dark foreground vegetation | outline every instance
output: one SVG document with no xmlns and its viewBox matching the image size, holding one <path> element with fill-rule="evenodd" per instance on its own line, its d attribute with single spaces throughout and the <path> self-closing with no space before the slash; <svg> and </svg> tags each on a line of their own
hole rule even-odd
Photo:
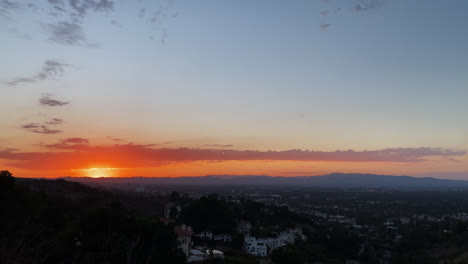
<svg viewBox="0 0 468 264">
<path fill-rule="evenodd" d="M 79 183 L 63 180 L 15 179 L 8 171 L 2 171 L 0 177 L 0 263 L 186 263 L 187 257 L 180 248 L 174 226 L 188 225 L 194 233 L 191 240 L 194 248 L 215 249 L 225 253 L 222 259 L 206 259 L 197 263 L 258 264 L 367 263 L 372 264 L 405 264 L 416 263 L 439 264 L 468 264 L 468 198 L 466 190 L 415 191 L 390 189 L 353 190 L 333 189 L 263 189 L 241 188 L 233 189 L 185 190 L 180 194 L 169 187 L 157 191 L 141 192 L 93 188 Z M 247 254 L 244 247 L 244 237 L 270 238 L 289 228 L 300 228 L 307 239 L 300 239 L 270 251 L 268 256 L 259 257 Z M 206 231 L 216 234 L 229 234 L 233 239 L 228 243 L 200 238 L 194 235 Z M 248 234 L 240 233 L 237 226 L 243 220 L 252 224 Z"/>
<path fill-rule="evenodd" d="M 156 217 L 144 216 L 134 209 L 122 205 L 122 197 L 106 192 L 98 191 L 80 184 L 59 180 L 16 180 L 3 171 L 1 178 L 0 207 L 0 263 L 6 264 L 37 263 L 185 263 L 185 256 L 179 248 L 175 233 L 171 227 L 159 222 Z M 154 212 L 157 217 L 158 207 L 156 203 Z"/>
</svg>

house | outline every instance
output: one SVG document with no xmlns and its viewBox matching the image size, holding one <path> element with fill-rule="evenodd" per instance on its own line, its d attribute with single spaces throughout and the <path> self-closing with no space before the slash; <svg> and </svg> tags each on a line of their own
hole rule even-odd
<svg viewBox="0 0 468 264">
<path fill-rule="evenodd" d="M 248 221 L 240 221 L 237 225 L 237 231 L 245 235 L 249 235 L 250 234 L 250 230 L 252 226 L 250 222 Z"/>
<path fill-rule="evenodd" d="M 268 250 L 266 241 L 263 239 L 258 239 L 254 237 L 246 236 L 244 240 L 244 248 L 248 254 L 254 255 L 257 256 L 267 256 L 268 254 Z"/>
<path fill-rule="evenodd" d="M 194 236 L 202 239 L 209 240 L 213 239 L 213 232 L 209 231 L 205 231 L 203 232 L 194 233 L 196 234 Z"/>
<path fill-rule="evenodd" d="M 191 237 L 193 233 L 190 226 L 182 225 L 180 226 L 175 226 L 174 230 L 177 235 L 177 238 L 179 242 L 179 247 L 182 249 L 186 256 L 190 256 L 189 255 L 191 251 L 192 242 L 191 241 Z"/>
<path fill-rule="evenodd" d="M 306 241 L 307 237 L 301 232 L 303 231 L 299 228 L 294 228 L 281 232 L 278 237 L 272 238 L 259 238 L 248 236 L 245 237 L 244 242 L 244 250 L 249 254 L 257 256 L 265 256 L 269 255 L 273 251 L 278 248 L 295 242 L 296 238 L 299 238 Z"/>
<path fill-rule="evenodd" d="M 214 238 L 215 241 L 221 241 L 226 243 L 230 243 L 232 240 L 232 238 L 230 234 L 217 234 L 219 235 L 215 235 Z"/>
</svg>

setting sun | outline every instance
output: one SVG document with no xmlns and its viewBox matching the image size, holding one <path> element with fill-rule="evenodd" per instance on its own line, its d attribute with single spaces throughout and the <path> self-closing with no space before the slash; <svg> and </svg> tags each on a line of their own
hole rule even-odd
<svg viewBox="0 0 468 264">
<path fill-rule="evenodd" d="M 94 178 L 99 178 L 112 177 L 114 176 L 112 172 L 113 171 L 119 169 L 117 168 L 90 168 L 88 169 L 82 169 L 81 171 L 83 172 L 83 176 Z"/>
</svg>

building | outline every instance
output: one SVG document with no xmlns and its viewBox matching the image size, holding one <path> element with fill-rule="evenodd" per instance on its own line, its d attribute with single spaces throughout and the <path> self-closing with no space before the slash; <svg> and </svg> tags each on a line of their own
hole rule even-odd
<svg viewBox="0 0 468 264">
<path fill-rule="evenodd" d="M 191 237 L 193 233 L 190 226 L 182 225 L 180 226 L 175 226 L 174 230 L 177 235 L 177 238 L 179 242 L 179 247 L 182 249 L 186 256 L 190 256 L 189 255 L 191 251 L 192 242 L 191 241 Z"/>
<path fill-rule="evenodd" d="M 209 231 L 205 231 L 203 232 L 199 232 L 194 234 L 194 236 L 200 238 L 200 239 L 211 240 L 213 239 L 213 232 Z"/>
<path fill-rule="evenodd" d="M 277 237 L 273 238 L 257 238 L 249 236 L 246 236 L 244 240 L 244 250 L 249 254 L 257 256 L 268 256 L 273 251 L 278 248 L 295 242 L 296 238 L 299 238 L 303 240 L 307 239 L 300 228 L 292 228 L 294 229 L 289 229 L 280 233 Z"/>
<path fill-rule="evenodd" d="M 230 234 L 217 234 L 219 235 L 215 235 L 214 238 L 215 241 L 221 241 L 226 243 L 230 243 L 232 240 L 232 238 Z"/>
<path fill-rule="evenodd" d="M 254 237 L 246 236 L 244 240 L 244 248 L 248 254 L 249 254 L 257 256 L 267 256 L 268 254 L 268 249 L 266 241 L 263 239 L 258 239 Z"/>
</svg>

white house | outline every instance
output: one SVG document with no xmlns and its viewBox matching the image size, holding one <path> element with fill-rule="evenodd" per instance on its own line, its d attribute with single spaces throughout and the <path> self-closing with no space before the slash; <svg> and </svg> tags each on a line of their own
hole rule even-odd
<svg viewBox="0 0 468 264">
<path fill-rule="evenodd" d="M 179 247 L 182 249 L 186 256 L 189 256 L 191 249 L 192 244 L 191 239 L 192 233 L 191 228 L 192 227 L 184 225 L 180 225 L 182 226 L 175 226 L 174 230 L 177 235 L 177 238 L 180 244 Z"/>
<path fill-rule="evenodd" d="M 289 229 L 280 233 L 277 238 L 257 238 L 249 236 L 246 236 L 244 240 L 244 248 L 247 253 L 257 256 L 266 256 L 270 254 L 274 250 L 278 248 L 295 242 L 296 238 L 298 237 L 303 240 L 307 239 L 300 228 L 295 228 L 293 229 Z"/>
<path fill-rule="evenodd" d="M 267 256 L 268 254 L 268 249 L 267 245 L 266 240 L 262 239 L 258 239 L 254 237 L 246 236 L 244 240 L 244 248 L 246 252 L 252 255 L 259 256 Z"/>
</svg>

